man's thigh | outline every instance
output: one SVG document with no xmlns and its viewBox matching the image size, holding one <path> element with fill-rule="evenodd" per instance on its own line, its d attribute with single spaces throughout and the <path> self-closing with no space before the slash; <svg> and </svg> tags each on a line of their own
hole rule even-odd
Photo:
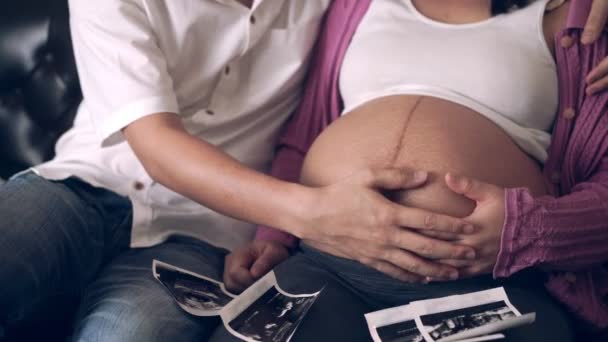
<svg viewBox="0 0 608 342">
<path fill-rule="evenodd" d="M 106 266 L 100 275 L 88 288 L 82 302 L 73 338 L 76 341 L 115 341 L 119 342 L 138 341 L 204 341 L 220 322 L 218 318 L 199 318 L 188 314 L 181 309 L 162 285 L 152 275 L 152 260 L 156 259 L 212 278 L 220 280 L 226 251 L 189 238 L 176 238 L 155 247 L 144 249 L 133 249 L 117 257 Z"/>
<path fill-rule="evenodd" d="M 53 298 L 77 295 L 96 274 L 109 251 L 120 245 L 127 247 L 129 238 L 131 211 L 130 201 L 104 189 L 95 188 L 74 178 L 56 182 L 49 181 L 29 172 L 0 186 L 0 281 L 3 285 L 0 294 L 0 324 L 18 325 L 49 307 L 45 304 Z"/>
<path fill-rule="evenodd" d="M 291 341 L 300 342 L 306 342 L 310 341 L 323 342 L 347 341 L 352 342 L 371 340 L 365 321 L 364 314 L 372 310 L 353 289 L 336 277 L 301 254 L 296 254 L 275 268 L 278 283 L 283 290 L 293 294 L 312 293 L 322 290 L 317 300 L 313 305 L 293 337 Z M 222 325 L 214 334 L 210 341 L 217 342 L 240 341 L 228 333 Z"/>
</svg>

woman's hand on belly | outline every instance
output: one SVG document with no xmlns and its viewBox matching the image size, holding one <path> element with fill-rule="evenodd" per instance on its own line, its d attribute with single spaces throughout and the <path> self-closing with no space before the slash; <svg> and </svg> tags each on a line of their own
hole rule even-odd
<svg viewBox="0 0 608 342">
<path fill-rule="evenodd" d="M 472 260 L 442 260 L 445 264 L 459 268 L 459 273 L 461 278 L 476 276 L 482 274 L 492 273 L 500 250 L 503 226 L 505 221 L 505 192 L 504 188 L 466 177 L 446 174 L 445 181 L 449 189 L 476 202 L 475 209 L 468 217 L 463 218 L 475 226 L 476 230 L 473 234 L 462 235 L 457 242 L 473 247 L 476 251 L 476 258 Z"/>
</svg>

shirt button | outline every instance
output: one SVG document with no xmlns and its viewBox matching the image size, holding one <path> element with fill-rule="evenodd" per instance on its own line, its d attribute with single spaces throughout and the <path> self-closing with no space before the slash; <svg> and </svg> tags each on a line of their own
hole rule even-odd
<svg viewBox="0 0 608 342">
<path fill-rule="evenodd" d="M 230 66 L 226 66 L 224 70 L 225 75 L 229 75 L 231 71 L 231 70 Z"/>
<path fill-rule="evenodd" d="M 563 36 L 560 40 L 560 45 L 565 49 L 569 48 L 573 45 L 574 41 L 572 37 L 567 35 L 565 36 Z"/>
<path fill-rule="evenodd" d="M 145 185 L 141 182 L 137 181 L 133 184 L 133 188 L 138 191 L 140 191 L 144 189 L 145 187 Z"/>
<path fill-rule="evenodd" d="M 566 272 L 564 277 L 566 281 L 572 284 L 575 284 L 577 280 L 577 278 L 575 274 L 570 272 Z"/>
<path fill-rule="evenodd" d="M 576 114 L 575 110 L 573 108 L 569 107 L 565 109 L 563 113 L 563 117 L 568 120 L 570 120 L 574 118 Z"/>
<path fill-rule="evenodd" d="M 252 25 L 256 24 L 256 19 L 254 15 L 251 15 L 250 18 L 250 22 Z"/>
<path fill-rule="evenodd" d="M 208 115 L 215 115 L 215 112 L 213 110 L 207 109 L 206 112 Z"/>
<path fill-rule="evenodd" d="M 561 180 L 561 173 L 558 171 L 554 171 L 551 175 L 551 179 L 552 183 L 557 184 L 559 184 Z"/>
</svg>

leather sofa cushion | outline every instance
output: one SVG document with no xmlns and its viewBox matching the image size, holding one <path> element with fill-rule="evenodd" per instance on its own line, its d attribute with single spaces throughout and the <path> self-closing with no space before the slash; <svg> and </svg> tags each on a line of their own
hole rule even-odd
<svg viewBox="0 0 608 342">
<path fill-rule="evenodd" d="M 70 127 L 82 96 L 80 90 L 70 39 L 67 0 L 20 0 L 4 6 L 0 14 L 0 178 L 7 178 L 14 173 L 49 159 L 53 156 L 54 145 L 59 136 Z"/>
</svg>

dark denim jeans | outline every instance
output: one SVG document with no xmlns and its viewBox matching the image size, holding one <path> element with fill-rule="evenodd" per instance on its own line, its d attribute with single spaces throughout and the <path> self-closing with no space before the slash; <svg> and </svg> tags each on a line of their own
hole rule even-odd
<svg viewBox="0 0 608 342">
<path fill-rule="evenodd" d="M 50 298 L 68 295 L 82 299 L 72 335 L 74 341 L 203 341 L 220 322 L 216 319 L 197 319 L 183 312 L 152 276 L 151 265 L 155 258 L 217 279 L 221 278 L 226 251 L 189 238 L 176 238 L 158 246 L 144 249 L 129 249 L 132 210 L 130 200 L 104 189 L 96 188 L 75 178 L 55 182 L 44 179 L 32 173 L 25 173 L 0 186 L 0 321 L 0 334 L 9 332 L 33 314 L 41 312 L 57 312 L 55 307 L 46 307 Z"/>
<path fill-rule="evenodd" d="M 296 254 L 275 269 L 278 282 L 283 289 L 293 293 L 311 293 L 323 289 L 322 293 L 305 318 L 293 337 L 294 342 L 372 341 L 363 314 L 390 307 L 406 304 L 415 300 L 435 298 L 504 286 L 511 302 L 523 313 L 536 311 L 537 317 L 534 324 L 506 331 L 506 341 L 526 342 L 548 341 L 573 342 L 573 333 L 567 316 L 559 304 L 550 298 L 544 289 L 542 275 L 534 272 L 517 274 L 507 280 L 498 281 L 486 276 L 456 281 L 431 283 L 426 285 L 405 283 L 394 279 L 354 261 L 331 256 L 304 245 Z M 238 342 L 223 327 L 218 329 L 210 341 L 215 342 Z"/>
</svg>

